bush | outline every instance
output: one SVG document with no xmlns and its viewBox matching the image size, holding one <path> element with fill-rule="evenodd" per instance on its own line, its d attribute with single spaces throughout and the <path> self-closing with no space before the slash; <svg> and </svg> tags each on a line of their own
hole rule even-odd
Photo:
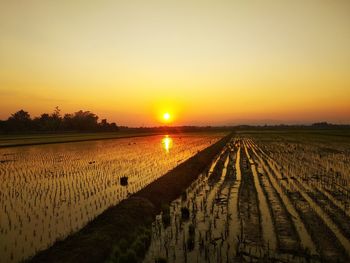
<svg viewBox="0 0 350 263">
<path fill-rule="evenodd" d="M 129 245 L 127 241 L 123 238 L 119 241 L 119 244 L 118 244 L 121 251 L 126 251 Z"/>
<path fill-rule="evenodd" d="M 193 224 L 190 224 L 188 229 L 189 235 L 189 236 L 193 237 L 195 234 L 195 226 L 194 228 Z"/>
<path fill-rule="evenodd" d="M 127 186 L 128 184 L 128 177 L 126 176 L 124 176 L 120 178 L 120 184 L 123 186 Z"/>
<path fill-rule="evenodd" d="M 142 257 L 146 252 L 147 247 L 146 246 L 145 241 L 140 238 L 139 238 L 132 244 L 132 248 L 135 252 L 138 257 Z"/>
<path fill-rule="evenodd" d="M 189 251 L 192 251 L 193 250 L 195 246 L 195 242 L 194 237 L 190 237 L 192 236 L 188 237 L 187 242 L 187 247 Z"/>
<path fill-rule="evenodd" d="M 159 257 L 160 258 L 156 258 L 155 260 L 155 263 L 167 263 L 167 259 Z"/>
<path fill-rule="evenodd" d="M 164 227 L 168 227 L 169 226 L 171 221 L 170 214 L 170 209 L 169 205 L 163 205 L 162 208 L 162 220 Z"/>
<path fill-rule="evenodd" d="M 151 236 L 149 235 L 144 234 L 140 236 L 139 239 L 144 245 L 147 249 L 148 248 L 151 242 Z"/>
<path fill-rule="evenodd" d="M 118 259 L 117 262 L 120 263 L 136 263 L 138 262 L 137 257 L 134 251 L 130 249 L 126 252 L 127 253 L 121 255 Z"/>
<path fill-rule="evenodd" d="M 162 221 L 165 228 L 169 226 L 171 221 L 170 216 L 169 214 L 162 214 Z"/>
<path fill-rule="evenodd" d="M 138 262 L 137 257 L 135 253 L 132 249 L 128 249 L 127 253 L 126 254 L 127 263 L 136 263 Z"/>
<path fill-rule="evenodd" d="M 188 208 L 186 207 L 182 207 L 181 210 L 181 216 L 183 220 L 188 220 L 190 216 L 190 212 Z"/>
<path fill-rule="evenodd" d="M 186 201 L 187 199 L 187 193 L 188 192 L 184 191 L 181 196 L 182 200 L 182 201 Z"/>
<path fill-rule="evenodd" d="M 114 246 L 112 252 L 111 258 L 113 262 L 115 262 L 117 258 L 121 255 L 121 252 L 119 246 Z"/>
</svg>

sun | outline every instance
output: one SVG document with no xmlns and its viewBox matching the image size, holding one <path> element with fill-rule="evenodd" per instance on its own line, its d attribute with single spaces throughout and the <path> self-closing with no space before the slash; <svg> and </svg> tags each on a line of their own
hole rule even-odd
<svg viewBox="0 0 350 263">
<path fill-rule="evenodd" d="M 163 114 L 163 118 L 165 121 L 169 121 L 171 117 L 169 113 L 167 112 Z"/>
</svg>

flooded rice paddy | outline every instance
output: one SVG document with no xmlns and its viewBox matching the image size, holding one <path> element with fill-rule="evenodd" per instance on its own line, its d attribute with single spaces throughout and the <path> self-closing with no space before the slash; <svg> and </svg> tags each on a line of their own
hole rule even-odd
<svg viewBox="0 0 350 263">
<path fill-rule="evenodd" d="M 77 231 L 109 207 L 115 205 L 130 194 L 136 192 L 195 154 L 223 137 L 224 133 L 209 133 L 207 134 L 179 134 L 175 135 L 140 137 L 112 140 L 17 147 L 0 149 L 0 262 L 18 262 L 53 244 L 57 240 L 62 239 L 71 233 Z M 126 177 L 127 184 L 121 184 Z"/>
<path fill-rule="evenodd" d="M 348 143 L 321 142 L 284 138 L 274 138 L 267 140 L 262 136 L 249 135 L 233 138 L 211 165 L 210 169 L 202 174 L 184 193 L 181 197 L 171 203 L 168 210 L 170 214 L 170 223 L 163 220 L 164 214 L 158 215 L 152 226 L 152 242 L 143 262 L 350 262 L 350 148 Z"/>
</svg>

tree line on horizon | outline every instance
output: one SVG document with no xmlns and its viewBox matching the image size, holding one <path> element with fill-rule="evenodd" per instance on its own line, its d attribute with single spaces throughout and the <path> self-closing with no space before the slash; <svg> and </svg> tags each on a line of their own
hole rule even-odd
<svg viewBox="0 0 350 263">
<path fill-rule="evenodd" d="M 32 118 L 28 112 L 22 109 L 12 114 L 7 120 L 3 121 L 0 120 L 0 131 L 5 133 L 14 132 L 18 133 L 27 132 L 65 132 L 74 131 L 85 132 L 108 131 L 118 131 L 119 129 L 115 122 L 109 123 L 108 124 L 107 119 L 102 119 L 99 123 L 98 121 L 99 117 L 95 114 L 89 111 L 80 110 L 74 113 L 61 115 L 61 111 L 57 106 L 52 113 L 43 113 L 38 117 Z"/>
</svg>

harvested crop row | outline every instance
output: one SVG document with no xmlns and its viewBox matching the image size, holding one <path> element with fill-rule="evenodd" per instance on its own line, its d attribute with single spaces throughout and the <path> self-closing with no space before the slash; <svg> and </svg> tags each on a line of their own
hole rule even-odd
<svg viewBox="0 0 350 263">
<path fill-rule="evenodd" d="M 317 203 L 313 201 L 309 194 L 313 189 L 307 187 L 307 185 L 303 184 L 299 178 L 295 177 L 292 179 L 287 175 L 287 180 L 284 179 L 286 175 L 282 176 L 278 169 L 278 165 L 266 154 L 261 151 L 267 159 L 267 163 L 270 169 L 280 181 L 282 186 L 286 189 L 286 192 L 303 220 L 308 231 L 315 241 L 316 243 L 317 249 L 321 257 L 329 261 L 333 261 L 336 256 L 337 259 L 346 259 L 348 256 L 346 252 L 349 248 L 349 241 L 344 236 L 339 228 L 333 221 Z"/>
<path fill-rule="evenodd" d="M 259 179 L 269 204 L 269 208 L 272 215 L 273 222 L 277 240 L 278 244 L 278 249 L 280 253 L 287 252 L 285 253 L 297 254 L 301 249 L 299 237 L 298 236 L 294 225 L 290 215 L 282 199 L 272 184 L 271 181 L 261 163 L 264 161 L 256 157 L 254 149 L 251 148 L 259 168 Z"/>
</svg>

